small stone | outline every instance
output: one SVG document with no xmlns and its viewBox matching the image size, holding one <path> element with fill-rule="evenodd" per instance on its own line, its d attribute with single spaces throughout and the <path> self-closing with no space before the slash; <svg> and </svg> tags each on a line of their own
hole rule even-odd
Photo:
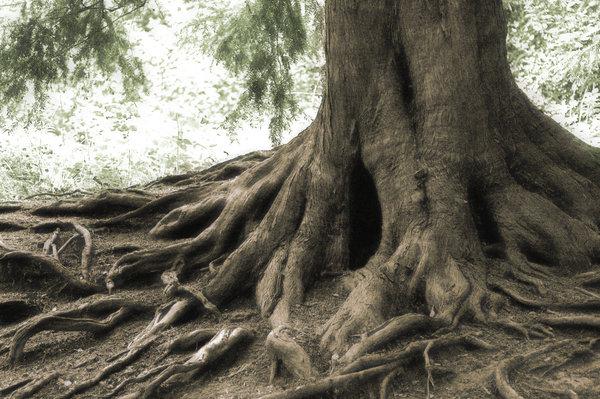
<svg viewBox="0 0 600 399">
<path fill-rule="evenodd" d="M 72 382 L 69 380 L 64 380 L 63 382 L 63 386 L 64 385 L 67 387 L 72 385 Z"/>
</svg>

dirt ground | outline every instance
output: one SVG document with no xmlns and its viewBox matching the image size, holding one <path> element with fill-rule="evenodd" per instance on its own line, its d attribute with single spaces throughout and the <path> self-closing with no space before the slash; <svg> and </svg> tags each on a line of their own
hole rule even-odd
<svg viewBox="0 0 600 399">
<path fill-rule="evenodd" d="M 519 367 L 510 374 L 510 381 L 519 394 L 527 398 L 575 397 L 568 390 L 577 392 L 580 398 L 600 398 L 600 360 L 595 340 L 599 333 L 589 329 L 571 329 L 555 331 L 555 336 L 543 339 L 527 338 L 513 332 L 490 326 L 461 324 L 452 334 L 471 333 L 495 347 L 488 351 L 453 347 L 431 353 L 433 382 L 429 398 L 477 398 L 498 397 L 492 376 L 499 361 L 567 338 L 585 342 L 589 348 L 576 355 L 568 348 L 548 352 Z M 98 398 L 106 394 L 127 376 L 134 376 L 153 365 L 160 352 L 160 343 L 181 334 L 199 328 L 246 327 L 254 332 L 254 338 L 238 347 L 189 381 L 177 381 L 162 385 L 156 396 L 163 398 L 256 398 L 300 384 L 287 373 L 269 384 L 270 361 L 265 349 L 265 340 L 270 330 L 268 322 L 260 318 L 252 294 L 229 303 L 220 316 L 202 315 L 188 318 L 163 333 L 156 344 L 129 366 L 103 380 L 93 388 L 75 397 Z M 23 357 L 13 367 L 8 364 L 5 352 L 0 361 L 0 390 L 28 377 L 38 377 L 56 371 L 60 373 L 59 377 L 41 389 L 35 396 L 41 398 L 59 397 L 74 384 L 92 376 L 109 362 L 110 357 L 125 349 L 128 343 L 151 320 L 152 314 L 130 318 L 108 333 L 100 335 L 84 332 L 41 332 L 27 342 Z M 75 306 L 92 300 L 95 296 L 80 298 L 61 292 L 61 285 L 47 280 L 43 274 L 24 276 L 12 267 L 1 265 L 0 304 L 16 299 L 24 300 L 33 307 L 22 312 L 0 308 L 0 336 L 6 345 L 12 337 L 7 333 L 33 313 L 42 313 Z M 310 291 L 304 303 L 295 308 L 291 318 L 300 345 L 305 348 L 321 378 L 330 373 L 330 356 L 319 348 L 320 329 L 348 295 L 347 276 L 340 275 L 320 280 Z M 31 216 L 26 209 L 41 204 L 31 202 L 23 210 L 13 211 L 6 207 L 0 215 L 0 240 L 8 247 L 39 253 L 52 230 L 33 232 L 31 226 L 58 219 Z M 91 229 L 95 254 L 92 269 L 93 278 L 102 279 L 119 254 L 108 253 L 110 249 L 123 244 L 144 247 L 163 244 L 152 240 L 136 224 L 120 227 Z M 392 382 L 390 398 L 427 398 L 427 378 L 422 359 L 418 358 L 403 368 Z M 158 279 L 139 282 L 135 287 L 115 293 L 125 298 L 160 303 L 163 287 Z M 378 385 L 376 380 L 330 393 L 330 397 L 378 398 Z M 539 316 L 557 313 L 543 310 L 530 310 L 513 304 L 509 307 L 511 320 L 526 322 Z M 78 268 L 83 241 L 78 239 L 60 258 L 67 267 Z M 406 346 L 409 342 L 428 337 L 416 335 L 395 341 L 381 351 Z M 191 352 L 173 354 L 163 361 L 186 359 Z M 84 225 L 91 222 L 85 218 L 65 217 L 61 221 L 75 220 Z M 56 242 L 60 246 L 72 235 L 65 231 Z M 153 220 L 144 220 L 144 225 L 151 225 Z M 127 387 L 124 392 L 134 389 L 136 384 Z M 548 290 L 559 289 L 548 285 Z"/>
</svg>

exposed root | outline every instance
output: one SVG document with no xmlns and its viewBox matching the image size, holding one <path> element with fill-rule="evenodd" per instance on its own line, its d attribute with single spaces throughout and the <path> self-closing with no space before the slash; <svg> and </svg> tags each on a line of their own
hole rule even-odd
<svg viewBox="0 0 600 399">
<path fill-rule="evenodd" d="M 101 251 L 98 252 L 99 256 L 101 254 L 123 254 L 135 251 L 141 250 L 143 248 L 139 246 L 134 244 L 124 244 L 122 245 L 117 245 L 111 248 Z"/>
<path fill-rule="evenodd" d="M 91 388 L 114 373 L 119 371 L 131 364 L 135 360 L 154 343 L 156 337 L 152 337 L 143 342 L 138 342 L 138 344 L 116 360 L 111 363 L 100 371 L 97 375 L 92 378 L 75 385 L 66 393 L 59 398 L 63 399 L 67 399 L 72 397 Z"/>
<path fill-rule="evenodd" d="M 16 391 L 11 395 L 11 399 L 24 399 L 28 398 L 32 396 L 53 380 L 57 379 L 61 374 L 57 372 L 54 372 L 39 378 L 29 383 Z"/>
<path fill-rule="evenodd" d="M 30 227 L 30 230 L 35 233 L 41 234 L 48 233 L 52 232 L 57 229 L 65 230 L 71 228 L 71 223 L 60 220 L 49 221 L 41 222 L 37 224 Z"/>
<path fill-rule="evenodd" d="M 198 329 L 178 337 L 160 346 L 164 352 L 158 357 L 154 363 L 157 364 L 173 353 L 178 352 L 196 349 L 198 345 L 206 343 L 216 335 L 218 331 L 214 329 Z"/>
<path fill-rule="evenodd" d="M 574 391 L 570 389 L 555 389 L 527 384 L 528 387 L 534 390 L 554 395 L 568 399 L 579 399 L 579 395 Z"/>
<path fill-rule="evenodd" d="M 201 171 L 192 171 L 182 174 L 166 176 L 146 184 L 145 187 L 151 187 L 159 185 L 181 185 L 193 181 L 216 181 L 226 179 L 230 179 L 238 175 L 253 166 L 272 156 L 273 151 L 257 151 L 248 153 L 215 165 Z"/>
<path fill-rule="evenodd" d="M 43 250 L 42 253 L 47 256 L 51 254 L 52 245 L 54 245 L 60 233 L 60 228 L 57 228 L 49 238 L 45 242 L 43 246 Z"/>
<path fill-rule="evenodd" d="M 89 282 L 81 279 L 70 269 L 66 267 L 57 259 L 51 256 L 40 255 L 25 251 L 13 251 L 5 254 L 0 258 L 0 270 L 3 269 L 2 275 L 6 273 L 6 269 L 14 270 L 11 265 L 25 263 L 35 268 L 35 275 L 41 275 L 50 276 L 58 280 L 64 284 L 66 289 L 72 292 L 86 295 L 105 291 L 104 287 Z M 23 267 L 18 267 L 19 272 L 23 273 Z"/>
<path fill-rule="evenodd" d="M 77 189 L 75 190 L 61 193 L 57 193 L 47 192 L 39 193 L 25 197 L 26 198 L 23 199 L 28 200 L 41 197 L 73 197 L 79 195 L 91 195 L 92 193 L 88 191 Z"/>
<path fill-rule="evenodd" d="M 499 319 L 490 322 L 491 325 L 494 325 L 506 330 L 518 333 L 528 339 L 532 337 L 536 338 L 543 339 L 554 336 L 553 332 L 547 328 L 539 324 L 533 323 L 526 324 L 514 322 L 513 320 Z"/>
<path fill-rule="evenodd" d="M 77 223 L 73 222 L 72 224 L 74 229 L 83 237 L 84 241 L 84 247 L 82 251 L 81 260 L 81 268 L 84 279 L 88 280 L 92 261 L 93 251 L 92 240 L 91 236 L 88 230 L 83 226 Z"/>
<path fill-rule="evenodd" d="M 370 380 L 376 377 L 390 373 L 422 354 L 428 346 L 432 349 L 454 345 L 474 345 L 481 348 L 490 349 L 489 345 L 478 339 L 467 335 L 452 337 L 443 337 L 430 340 L 418 341 L 413 342 L 401 351 L 383 355 L 368 355 L 364 356 L 342 370 L 336 375 L 315 382 L 290 389 L 285 391 L 264 396 L 260 399 L 297 399 L 323 395 L 328 391 L 342 387 L 346 389 L 353 385 Z"/>
<path fill-rule="evenodd" d="M 33 215 L 40 216 L 67 215 L 99 215 L 108 213 L 112 213 L 119 210 L 136 209 L 151 201 L 150 196 L 124 191 L 113 191 L 111 192 L 105 192 L 97 196 L 76 201 L 59 201 L 50 205 L 38 207 L 31 212 Z"/>
<path fill-rule="evenodd" d="M 509 375 L 512 371 L 520 366 L 527 361 L 548 351 L 568 344 L 570 341 L 567 340 L 547 345 L 541 348 L 500 361 L 496 367 L 494 374 L 494 380 L 496 388 L 500 396 L 505 399 L 523 399 L 523 397 L 516 392 L 509 383 Z"/>
<path fill-rule="evenodd" d="M 279 326 L 270 332 L 266 340 L 266 348 L 271 357 L 271 363 L 272 371 L 270 377 L 270 383 L 272 384 L 275 377 L 276 377 L 278 364 L 281 363 L 291 373 L 297 378 L 302 379 L 308 379 L 316 375 L 311 364 L 310 358 L 304 350 L 290 335 L 291 331 L 287 326 Z"/>
<path fill-rule="evenodd" d="M 589 310 L 600 309 L 600 300 L 574 301 L 540 301 L 535 299 L 527 298 L 515 290 L 505 285 L 494 282 L 488 282 L 488 285 L 504 294 L 517 303 L 526 307 L 547 309 L 554 310 Z"/>
<path fill-rule="evenodd" d="M 401 373 L 404 369 L 403 367 L 398 367 L 397 369 L 393 370 L 386 375 L 382 380 L 379 390 L 379 398 L 382 399 L 388 399 L 389 390 L 389 386 L 391 382 L 397 375 Z"/>
<path fill-rule="evenodd" d="M 426 385 L 426 399 L 430 399 L 431 395 L 430 394 L 430 388 L 435 386 L 434 381 L 432 375 L 432 369 L 430 357 L 429 352 L 433 346 L 433 342 L 429 342 L 423 352 L 424 362 L 425 369 L 427 374 Z"/>
<path fill-rule="evenodd" d="M 186 299 L 194 301 L 208 312 L 219 316 L 220 312 L 217 307 L 208 300 L 200 290 L 195 290 L 190 287 L 186 287 L 181 285 L 177 277 L 177 273 L 174 271 L 168 271 L 163 273 L 161 277 L 162 281 L 165 285 L 164 292 L 167 297 Z"/>
<path fill-rule="evenodd" d="M 595 330 L 600 330 L 600 317 L 596 316 L 580 315 L 570 315 L 572 316 L 552 317 L 543 317 L 538 319 L 539 322 L 553 327 L 560 328 L 569 328 L 582 327 Z"/>
<path fill-rule="evenodd" d="M 596 270 L 592 271 L 579 274 L 574 277 L 574 280 L 578 283 L 585 286 L 591 286 L 595 285 L 600 284 L 600 271 Z"/>
<path fill-rule="evenodd" d="M 44 331 L 86 331 L 96 333 L 101 333 L 112 330 L 115 326 L 129 318 L 133 313 L 146 310 L 146 307 L 140 305 L 117 300 L 107 300 L 81 306 L 75 310 L 56 312 L 49 314 L 36 317 L 26 322 L 18 329 L 14 335 L 10 346 L 9 361 L 12 364 L 20 360 L 26 343 L 29 339 L 38 333 Z M 85 316 L 105 313 L 108 311 L 112 312 L 109 316 L 101 320 L 97 319 L 86 318 Z"/>
<path fill-rule="evenodd" d="M 128 345 L 128 349 L 134 348 L 146 341 L 157 336 L 161 332 L 173 325 L 176 322 L 184 315 L 194 308 L 195 302 L 189 299 L 184 299 L 182 300 L 176 300 L 162 306 L 157 310 L 153 319 L 144 330 L 137 335 Z"/>
<path fill-rule="evenodd" d="M 533 276 L 514 267 L 510 269 L 510 275 L 516 280 L 532 286 L 540 295 L 546 295 L 548 291 L 545 286 L 545 285 L 541 279 Z"/>
<path fill-rule="evenodd" d="M 158 212 L 165 213 L 178 206 L 190 200 L 199 195 L 200 188 L 194 187 L 190 189 L 186 189 L 164 195 L 147 203 L 140 207 L 107 219 L 97 221 L 92 225 L 95 227 L 103 227 L 115 225 L 129 221 L 132 219 Z"/>
<path fill-rule="evenodd" d="M 447 336 L 426 340 L 415 341 L 408 344 L 405 348 L 380 354 L 365 355 L 361 357 L 339 370 L 337 374 L 346 374 L 386 364 L 397 362 L 404 362 L 412 359 L 416 356 L 421 356 L 427 346 L 431 341 L 432 345 L 431 350 L 435 350 L 443 347 L 454 346 L 464 346 L 471 347 L 483 350 L 491 350 L 493 346 L 475 337 L 468 335 L 462 335 L 458 336 Z"/>
<path fill-rule="evenodd" d="M 402 337 L 415 332 L 431 332 L 446 325 L 442 320 L 433 318 L 420 314 L 406 314 L 391 319 L 376 328 L 349 349 L 344 356 L 339 359 L 339 363 L 344 364 L 350 363 L 366 353 L 370 353 L 395 340 Z"/>
<path fill-rule="evenodd" d="M 136 392 L 126 396 L 128 399 L 144 399 L 150 397 L 161 385 L 172 377 L 186 374 L 191 376 L 197 372 L 203 370 L 205 367 L 214 362 L 242 341 L 251 338 L 254 334 L 250 331 L 243 328 L 236 328 L 234 329 L 225 329 L 221 331 L 215 336 L 205 345 L 185 362 L 178 364 L 172 364 L 163 370 L 160 374 L 144 387 Z"/>
</svg>

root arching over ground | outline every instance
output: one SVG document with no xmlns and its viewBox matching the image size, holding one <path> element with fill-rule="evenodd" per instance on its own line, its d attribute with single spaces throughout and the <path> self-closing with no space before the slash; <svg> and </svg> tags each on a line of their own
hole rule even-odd
<svg viewBox="0 0 600 399">
<path fill-rule="evenodd" d="M 482 9 L 452 3 L 443 12 L 422 2 L 396 1 L 399 11 L 390 14 L 388 2 L 337 2 L 327 2 L 327 90 L 315 121 L 293 141 L 275 150 L 248 154 L 204 170 L 164 178 L 143 186 L 51 202 L 37 199 L 3 207 L 0 226 L 7 226 L 0 239 L 0 324 L 0 353 L 4 356 L 2 396 L 26 397 L 38 392 L 49 397 L 152 397 L 179 396 L 300 398 L 327 395 L 435 397 L 595 397 L 600 373 L 597 334 L 600 321 L 600 152 L 576 140 L 533 106 L 516 86 L 506 63 L 503 19 L 496 1 L 483 2 Z"/>
</svg>

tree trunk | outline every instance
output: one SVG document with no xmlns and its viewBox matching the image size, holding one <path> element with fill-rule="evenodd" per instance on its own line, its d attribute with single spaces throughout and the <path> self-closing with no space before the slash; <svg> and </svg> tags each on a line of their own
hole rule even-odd
<svg viewBox="0 0 600 399">
<path fill-rule="evenodd" d="M 326 4 L 326 90 L 318 115 L 312 124 L 294 140 L 272 153 L 249 154 L 201 173 L 171 177 L 156 184 L 169 185 L 178 182 L 188 187 L 157 199 L 147 200 L 143 207 L 96 224 L 109 225 L 150 213 L 169 211 L 150 232 L 159 239 L 190 239 L 161 248 L 136 251 L 121 258 L 108 273 L 108 286 L 118 288 L 144 275 L 173 270 L 183 278 L 208 265 L 212 274 L 199 296 L 218 306 L 233 297 L 254 289 L 258 307 L 274 328 L 288 324 L 291 306 L 301 302 L 306 288 L 324 273 L 353 270 L 354 290 L 323 329 L 322 346 L 342 356 L 352 336 L 378 327 L 377 337 L 412 329 L 382 322 L 400 314 L 423 313 L 434 321 L 420 321 L 419 326 L 453 325 L 468 318 L 481 322 L 496 322 L 505 295 L 528 307 L 561 302 L 573 292 L 547 292 L 544 281 L 587 271 L 600 260 L 600 152 L 578 140 L 533 106 L 514 82 L 506 57 L 506 23 L 500 1 L 432 0 L 328 0 Z M 544 301 L 526 300 L 507 281 L 507 276 L 534 289 Z M 74 212 L 58 204 L 43 211 L 53 213 Z"/>
<path fill-rule="evenodd" d="M 506 57 L 506 25 L 500 1 L 328 1 L 326 5 L 326 91 L 317 117 L 307 130 L 266 160 L 242 173 L 237 179 L 199 196 L 198 202 L 173 210 L 151 231 L 158 237 L 178 237 L 190 231 L 201 233 L 188 244 L 178 244 L 163 250 L 138 253 L 122 258 L 110 274 L 113 283 L 132 277 L 137 273 L 164 270 L 164 254 L 184 257 L 182 273 L 217 259 L 224 260 L 203 293 L 216 304 L 255 286 L 257 301 L 264 316 L 270 316 L 274 326 L 287 323 L 290 306 L 301 301 L 306 287 L 326 270 L 358 269 L 356 287 L 324 332 L 323 344 L 334 351 L 346 347 L 349 335 L 370 329 L 393 315 L 419 310 L 451 324 L 467 315 L 485 321 L 499 304 L 499 295 L 488 291 L 488 280 L 508 274 L 544 292 L 542 277 L 551 269 L 566 274 L 587 270 L 591 264 L 600 262 L 600 185 L 600 157 L 598 151 L 576 139 L 533 106 L 514 82 Z"/>
</svg>

